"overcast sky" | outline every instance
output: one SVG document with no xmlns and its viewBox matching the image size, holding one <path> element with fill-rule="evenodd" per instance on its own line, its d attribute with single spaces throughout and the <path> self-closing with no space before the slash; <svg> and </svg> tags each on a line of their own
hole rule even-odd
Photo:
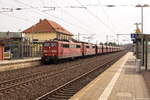
<svg viewBox="0 0 150 100">
<path fill-rule="evenodd" d="M 135 28 L 135 27 L 134 23 L 142 21 L 141 20 L 141 9 L 136 7 L 135 6 L 135 5 L 140 4 L 149 4 L 150 6 L 150 0 L 0 0 L 0 31 L 22 31 L 31 26 L 35 24 L 40 20 L 38 19 L 45 19 L 45 18 L 50 20 L 55 21 L 71 32 L 75 35 L 79 33 L 81 34 L 81 37 L 93 36 L 93 38 L 92 42 L 104 42 L 106 41 L 106 37 L 108 34 L 108 40 L 111 41 L 115 41 L 116 39 L 116 35 L 114 34 L 129 34 L 134 32 Z M 150 24 L 149 26 L 150 18 L 150 7 L 146 7 L 148 8 L 144 8 L 144 33 L 150 33 Z M 129 42 L 126 40 L 130 40 L 129 36 L 120 36 L 120 42 Z M 23 10 L 13 10 L 13 12 L 4 12 L 10 10 L 6 9 L 2 9 L 4 8 L 23 8 Z M 107 7 L 104 5 L 116 5 L 116 7 Z M 77 8 L 71 8 L 70 6 L 79 7 Z M 56 9 L 51 8 L 49 7 L 56 7 Z M 80 38 L 85 41 L 87 41 L 83 38 Z M 88 35 L 82 35 L 83 34 L 90 34 Z M 83 8 L 87 6 L 87 9 Z"/>
</svg>

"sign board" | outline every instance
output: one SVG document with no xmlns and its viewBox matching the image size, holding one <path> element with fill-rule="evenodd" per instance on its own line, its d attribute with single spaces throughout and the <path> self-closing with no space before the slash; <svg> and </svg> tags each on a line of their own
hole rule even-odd
<svg viewBox="0 0 150 100">
<path fill-rule="evenodd" d="M 137 38 L 138 34 L 132 33 L 131 34 L 131 38 Z"/>
<path fill-rule="evenodd" d="M 132 43 L 136 43 L 136 39 L 132 39 L 134 38 L 130 39 L 134 42 Z"/>
</svg>

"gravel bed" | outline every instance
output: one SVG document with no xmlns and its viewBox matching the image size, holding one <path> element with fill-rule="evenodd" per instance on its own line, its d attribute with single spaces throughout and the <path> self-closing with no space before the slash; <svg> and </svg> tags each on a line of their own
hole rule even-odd
<svg viewBox="0 0 150 100">
<path fill-rule="evenodd" d="M 102 64 L 108 60 L 108 58 L 115 56 L 116 56 L 120 53 L 114 53 L 109 55 L 97 56 L 93 57 L 84 59 L 78 59 L 74 61 L 67 62 L 59 64 L 43 65 L 43 66 L 28 68 L 14 70 L 0 73 L 0 82 L 6 81 L 12 79 L 13 79 L 24 76 L 31 75 L 31 76 L 36 73 L 44 73 L 48 72 L 50 73 L 46 76 L 48 77 L 41 78 L 37 80 L 29 82 L 26 83 L 8 90 L 4 93 L 1 93 L 0 91 L 0 100 L 34 100 L 38 97 L 67 82 L 82 74 L 87 72 L 87 71 L 91 70 L 96 67 Z M 58 74 L 50 75 L 53 73 L 57 73 Z M 76 67 L 71 67 L 74 66 Z M 38 79 L 38 74 L 37 77 Z M 58 73 L 59 72 L 61 73 Z"/>
</svg>

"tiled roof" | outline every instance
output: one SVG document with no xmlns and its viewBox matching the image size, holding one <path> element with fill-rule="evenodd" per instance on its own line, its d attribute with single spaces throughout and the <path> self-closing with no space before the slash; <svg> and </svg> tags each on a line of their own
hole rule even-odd
<svg viewBox="0 0 150 100">
<path fill-rule="evenodd" d="M 41 32 L 54 32 L 52 31 L 58 32 L 69 35 L 74 35 L 65 29 L 60 25 L 53 21 L 52 21 L 45 19 L 44 20 L 40 20 L 39 23 L 38 23 L 27 29 L 22 32 L 25 33 L 32 33 L 36 32 L 34 33 Z"/>
</svg>

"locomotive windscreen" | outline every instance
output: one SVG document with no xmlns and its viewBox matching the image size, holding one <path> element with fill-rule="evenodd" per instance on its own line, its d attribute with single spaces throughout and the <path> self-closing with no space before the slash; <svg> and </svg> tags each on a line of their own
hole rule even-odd
<svg viewBox="0 0 150 100">
<path fill-rule="evenodd" d="M 50 43 L 50 47 L 56 47 L 57 44 L 55 43 Z"/>
<path fill-rule="evenodd" d="M 44 43 L 44 47 L 49 47 L 50 45 L 50 43 Z"/>
<path fill-rule="evenodd" d="M 44 47 L 56 47 L 57 45 L 57 43 L 53 42 L 50 43 L 46 42 L 45 44 L 44 42 Z"/>
</svg>

